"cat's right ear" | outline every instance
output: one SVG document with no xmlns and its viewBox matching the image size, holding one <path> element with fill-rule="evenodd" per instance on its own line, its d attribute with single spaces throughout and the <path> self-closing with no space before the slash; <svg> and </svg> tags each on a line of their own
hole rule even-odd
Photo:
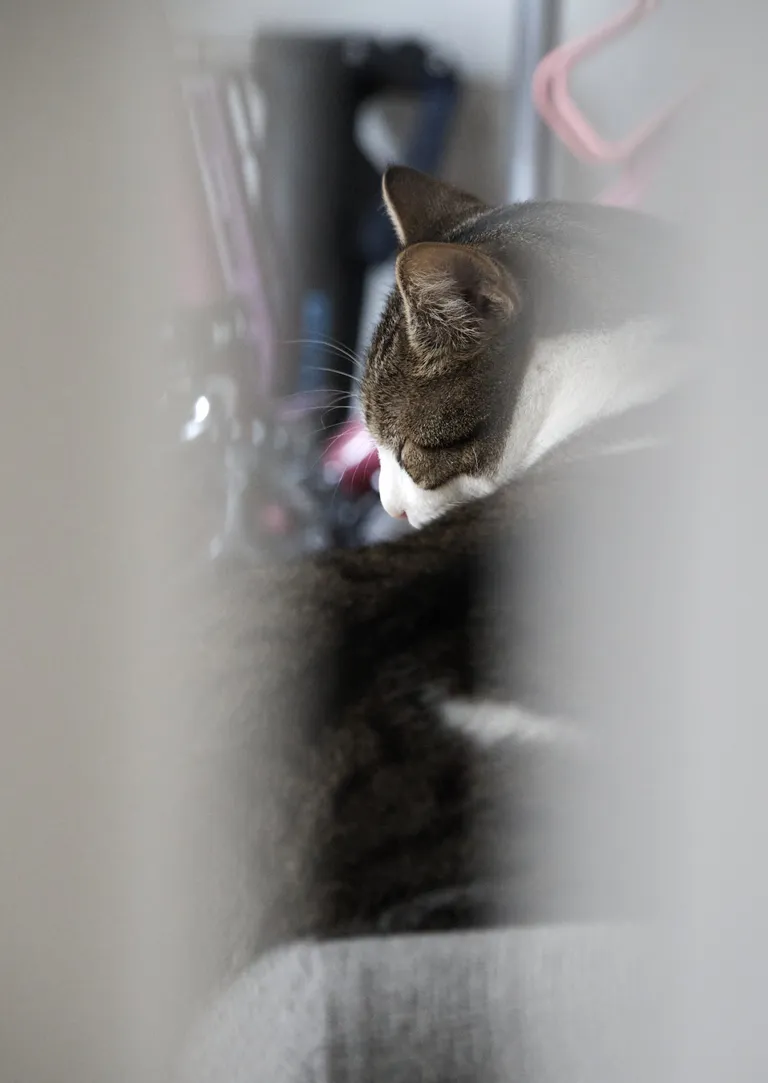
<svg viewBox="0 0 768 1083">
<path fill-rule="evenodd" d="M 440 240 L 445 231 L 487 208 L 482 201 L 455 187 L 419 171 L 405 166 L 390 166 L 383 176 L 382 189 L 385 205 L 401 245 L 405 246 L 431 240 Z"/>
<path fill-rule="evenodd" d="M 415 353 L 416 372 L 428 377 L 476 355 L 520 313 L 521 297 L 518 286 L 508 271 L 494 259 L 478 249 L 456 244 L 422 242 L 408 247 L 397 257 L 396 282 L 404 303 L 407 334 Z"/>
</svg>

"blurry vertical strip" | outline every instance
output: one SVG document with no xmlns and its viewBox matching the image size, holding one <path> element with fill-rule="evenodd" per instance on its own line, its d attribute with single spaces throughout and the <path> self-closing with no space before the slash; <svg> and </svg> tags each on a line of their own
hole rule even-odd
<svg viewBox="0 0 768 1083">
<path fill-rule="evenodd" d="M 203 182 L 225 286 L 229 294 L 244 306 L 257 361 L 252 367 L 259 393 L 265 394 L 271 389 L 276 347 L 273 326 L 260 259 L 254 240 L 253 206 L 258 205 L 259 192 L 255 187 L 259 164 L 250 129 L 250 115 L 243 98 L 244 88 L 236 75 L 227 73 L 185 74 L 182 82 L 200 172 Z"/>
<path fill-rule="evenodd" d="M 768 246 L 768 131 L 765 120 L 764 48 L 768 37 L 768 8 L 755 0 L 738 0 L 726 6 L 711 0 L 687 0 L 680 17 L 709 74 L 708 92 L 697 115 L 696 137 L 679 184 L 678 202 L 701 250 L 695 283 L 695 316 L 701 332 L 703 383 L 693 423 L 689 601 L 686 664 L 687 703 L 685 741 L 679 763 L 683 814 L 679 853 L 683 1018 L 678 1079 L 703 1083 L 768 1079 L 768 1049 L 764 1025 L 768 961 L 768 860 L 766 856 L 768 729 L 765 615 L 768 610 L 768 485 L 768 431 L 764 417 L 768 391 L 768 312 L 763 298 L 765 253 Z"/>
<path fill-rule="evenodd" d="M 515 29 L 512 80 L 513 95 L 511 113 L 511 148 L 506 201 L 512 203 L 550 196 L 550 157 L 551 135 L 534 108 L 531 88 L 534 71 L 539 62 L 557 43 L 557 39 L 561 0 L 519 0 L 514 6 Z"/>
<path fill-rule="evenodd" d="M 538 984 L 531 995 L 525 968 L 509 973 L 510 1001 L 531 1004 L 521 1044 L 535 1051 L 526 1067 L 526 1083 L 588 1079 L 592 1083 L 660 1083 L 669 1066 L 664 1020 L 671 1009 L 665 952 L 671 936 L 660 916 L 672 888 L 666 882 L 670 834 L 658 823 L 676 807 L 669 795 L 670 756 L 680 737 L 680 606 L 674 578 L 680 562 L 677 534 L 683 514 L 670 506 L 678 477 L 662 477 L 658 488 L 630 468 L 627 501 L 614 509 L 585 485 L 581 501 L 562 493 L 563 506 L 543 518 L 525 553 L 500 554 L 488 571 L 494 598 L 503 590 L 513 599 L 514 627 L 498 629 L 498 642 L 510 645 L 503 667 L 523 679 L 542 719 L 566 717 L 585 743 L 577 752 L 569 742 L 537 748 L 521 744 L 521 795 L 504 790 L 511 854 L 517 826 L 529 798 L 545 826 L 537 836 L 534 848 L 519 857 L 524 869 L 537 865 L 533 904 L 544 916 L 538 929 L 535 969 Z M 533 108 L 530 81 L 541 58 L 559 43 L 558 26 L 564 4 L 522 0 L 519 6 L 509 201 L 551 197 L 550 135 Z M 513 1078 L 519 1052 L 511 1039 L 499 1048 L 499 1078 Z M 627 262 L 628 292 L 634 268 Z M 607 100 L 613 88 L 602 87 Z"/>
<path fill-rule="evenodd" d="M 582 659 L 580 704 L 599 725 L 589 735 L 614 773 L 602 816 L 583 819 L 579 810 L 561 836 L 555 872 L 576 860 L 592 872 L 592 903 L 599 901 L 612 862 L 637 903 L 637 916 L 604 952 L 584 925 L 565 935 L 556 981 L 571 980 L 570 1005 L 552 1023 L 552 1044 L 525 1080 L 655 1081 L 714 1083 L 768 1079 L 768 1049 L 763 1026 L 768 968 L 768 861 L 766 857 L 768 720 L 765 662 L 768 431 L 763 415 L 768 395 L 768 317 L 762 295 L 767 234 L 768 132 L 765 122 L 764 42 L 768 39 L 768 8 L 755 0 L 686 0 L 671 15 L 666 32 L 674 36 L 684 84 L 704 76 L 705 85 L 668 142 L 655 196 L 655 209 L 683 230 L 695 258 L 685 266 L 680 317 L 690 331 L 691 406 L 681 413 L 673 484 L 662 478 L 657 492 L 637 495 L 641 528 L 639 576 L 608 597 L 615 569 L 595 566 L 581 539 L 617 526 L 608 517 L 585 532 L 578 512 L 555 546 L 533 555 L 525 578 L 524 617 L 531 617 L 537 648 L 549 641 L 570 652 L 573 629 L 581 639 L 573 656 Z M 575 613 L 557 590 L 570 582 L 583 583 Z M 582 973 L 568 975 L 567 961 L 589 944 Z M 570 1061 L 553 1074 L 551 1051 L 568 1045 Z M 617 622 L 617 643 L 606 642 L 607 615 Z"/>
<path fill-rule="evenodd" d="M 184 825 L 176 798 L 180 788 L 177 701 L 162 665 L 178 631 L 177 617 L 162 600 L 174 523 L 152 405 L 160 380 L 160 326 L 177 299 L 178 110 L 167 30 L 160 7 L 152 1 L 33 0 L 4 6 L 0 18 L 0 266 L 0 349 L 3 359 L 3 421 L 0 427 L 0 576 L 0 697 L 2 705 L 0 776 L 0 1079 L 43 1083 L 145 1083 L 165 1078 L 184 1007 L 188 893 L 181 886 Z"/>
</svg>

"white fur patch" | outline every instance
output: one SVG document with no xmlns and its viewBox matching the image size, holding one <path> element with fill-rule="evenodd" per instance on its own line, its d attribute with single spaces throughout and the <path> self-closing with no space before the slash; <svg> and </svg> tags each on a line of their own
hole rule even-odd
<svg viewBox="0 0 768 1083">
<path fill-rule="evenodd" d="M 436 490 L 425 490 L 416 485 L 405 470 L 399 465 L 393 453 L 385 448 L 380 448 L 379 492 L 382 505 L 389 514 L 397 518 L 405 514 L 413 527 L 422 527 L 452 507 L 492 492 L 495 486 L 490 479 L 462 475 Z"/>
<path fill-rule="evenodd" d="M 462 475 L 436 490 L 425 490 L 416 485 L 387 448 L 380 448 L 380 497 L 385 510 L 397 518 L 406 514 L 411 525 L 418 528 L 445 513 L 449 508 L 486 495 L 530 467 L 546 453 L 592 423 L 618 415 L 631 408 L 652 402 L 674 386 L 680 374 L 674 358 L 661 344 L 661 324 L 648 320 L 629 323 L 615 331 L 568 334 L 541 341 L 532 357 L 521 388 L 502 459 L 493 476 L 482 477 Z"/>
<path fill-rule="evenodd" d="M 503 458 L 496 481 L 501 484 L 529 467 L 549 451 L 593 423 L 619 415 L 632 408 L 653 402 L 673 387 L 679 375 L 667 350 L 661 346 L 663 327 L 657 320 L 632 321 L 613 331 L 569 334 L 541 341 L 534 352 L 523 382 Z"/>
<path fill-rule="evenodd" d="M 479 700 L 451 699 L 444 702 L 440 709 L 441 717 L 451 728 L 456 729 L 483 746 L 491 746 L 511 738 L 519 742 L 543 744 L 579 742 L 579 736 L 570 725 L 559 720 L 536 714 L 512 703 L 501 703 Z"/>
</svg>

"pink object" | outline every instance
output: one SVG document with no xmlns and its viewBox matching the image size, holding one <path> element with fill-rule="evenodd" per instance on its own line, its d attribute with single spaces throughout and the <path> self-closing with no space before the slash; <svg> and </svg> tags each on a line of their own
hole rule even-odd
<svg viewBox="0 0 768 1083">
<path fill-rule="evenodd" d="M 344 425 L 340 432 L 330 441 L 323 456 L 323 466 L 326 473 L 336 480 L 345 491 L 358 495 L 370 490 L 374 476 L 379 467 L 378 454 L 373 440 L 361 421 L 353 420 Z"/>
<path fill-rule="evenodd" d="M 176 176 L 176 191 L 171 212 L 176 218 L 176 239 L 178 246 L 179 303 L 185 307 L 203 306 L 221 299 L 225 291 L 208 223 L 204 194 L 197 170 L 191 136 L 180 93 L 177 99 L 175 141 L 172 151 L 175 155 Z"/>
<path fill-rule="evenodd" d="M 635 0 L 630 7 L 595 30 L 552 50 L 539 64 L 534 75 L 532 89 L 534 103 L 541 117 L 578 160 L 603 164 L 619 164 L 624 166 L 623 174 L 616 183 L 600 196 L 599 202 L 627 206 L 637 205 L 647 185 L 655 162 L 657 140 L 688 95 L 666 106 L 621 140 L 609 141 L 602 138 L 577 107 L 570 94 L 568 79 L 573 68 L 656 10 L 660 0 Z"/>
<path fill-rule="evenodd" d="M 269 532 L 273 534 L 283 534 L 287 533 L 290 526 L 290 521 L 286 511 L 283 507 L 277 504 L 269 504 L 263 510 L 263 521 L 264 525 Z"/>
</svg>

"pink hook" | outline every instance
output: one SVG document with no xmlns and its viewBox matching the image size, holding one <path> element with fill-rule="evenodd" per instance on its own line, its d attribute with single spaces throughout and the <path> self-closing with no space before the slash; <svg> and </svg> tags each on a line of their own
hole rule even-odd
<svg viewBox="0 0 768 1083">
<path fill-rule="evenodd" d="M 635 0 L 631 7 L 609 20 L 599 28 L 553 50 L 538 65 L 533 80 L 533 99 L 539 113 L 576 157 L 586 161 L 607 162 L 619 162 L 631 157 L 666 120 L 677 107 L 677 103 L 666 107 L 622 140 L 610 142 L 601 138 L 574 103 L 569 90 L 568 81 L 572 68 L 654 12 L 659 5 L 659 0 Z"/>
<path fill-rule="evenodd" d="M 651 14 L 659 7 L 659 0 L 636 0 L 631 6 L 596 29 L 551 51 L 539 64 L 534 75 L 532 89 L 534 105 L 546 123 L 575 156 L 582 161 L 608 164 L 625 163 L 625 173 L 603 197 L 600 201 L 630 205 L 636 202 L 647 181 L 649 146 L 662 131 L 687 95 L 660 110 L 623 139 L 611 142 L 602 138 L 576 106 L 570 94 L 568 82 L 571 71 L 575 66 Z M 642 170 L 639 161 L 641 148 L 644 152 Z"/>
</svg>

